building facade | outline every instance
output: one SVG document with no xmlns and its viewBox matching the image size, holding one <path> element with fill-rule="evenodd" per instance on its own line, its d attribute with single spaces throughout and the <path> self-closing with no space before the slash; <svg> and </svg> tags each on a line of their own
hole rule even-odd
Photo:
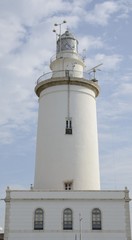
<svg viewBox="0 0 132 240">
<path fill-rule="evenodd" d="M 83 60 L 78 53 L 78 40 L 67 30 L 64 34 L 60 35 L 57 41 L 57 47 L 55 56 L 51 58 L 50 67 L 52 71 L 49 75 L 43 75 L 38 79 L 35 91 L 39 99 L 38 130 L 37 137 L 36 160 L 34 186 L 29 190 L 11 190 L 8 186 L 5 200 L 6 204 L 5 227 L 5 240 L 16 240 L 20 239 L 27 240 L 31 239 L 44 240 L 50 240 L 55 239 L 60 240 L 64 239 L 85 240 L 89 239 L 92 240 L 131 240 L 130 225 L 129 202 L 130 202 L 129 193 L 127 189 L 119 191 L 100 190 L 99 162 L 98 151 L 97 121 L 96 112 L 96 98 L 99 93 L 99 85 L 95 78 L 89 80 L 84 75 L 84 64 Z"/>
<path fill-rule="evenodd" d="M 5 234 L 5 239 L 15 240 L 22 239 L 26 240 L 33 239 L 31 240 L 40 239 L 38 240 L 47 239 L 76 239 L 111 240 L 119 240 L 131 239 L 130 233 L 129 198 L 127 189 L 123 191 L 97 191 L 99 190 L 91 191 L 37 191 L 33 190 L 27 191 L 13 191 L 8 188 L 6 199 L 6 211 Z"/>
</svg>

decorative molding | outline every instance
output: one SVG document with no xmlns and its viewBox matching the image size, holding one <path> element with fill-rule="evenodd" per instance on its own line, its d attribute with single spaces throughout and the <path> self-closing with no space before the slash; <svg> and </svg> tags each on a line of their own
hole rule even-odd
<svg viewBox="0 0 132 240">
<path fill-rule="evenodd" d="M 37 84 L 35 88 L 35 91 L 38 97 L 39 97 L 41 92 L 45 89 L 51 87 L 59 85 L 65 85 L 69 84 L 72 85 L 83 86 L 94 91 L 95 93 L 96 98 L 99 94 L 99 85 L 95 82 L 91 80 L 87 80 L 83 78 L 76 78 L 70 77 L 70 82 L 69 79 L 66 77 L 60 77 L 62 78 L 57 77 L 59 78 L 53 78 L 45 80 Z"/>
</svg>

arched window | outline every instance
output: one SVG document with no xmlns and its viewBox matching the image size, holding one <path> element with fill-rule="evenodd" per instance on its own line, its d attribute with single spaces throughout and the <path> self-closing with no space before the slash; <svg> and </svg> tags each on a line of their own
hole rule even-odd
<svg viewBox="0 0 132 240">
<path fill-rule="evenodd" d="M 63 215 L 63 229 L 66 230 L 72 230 L 72 210 L 68 208 L 64 210 Z"/>
<path fill-rule="evenodd" d="M 100 209 L 96 208 L 95 207 L 92 211 L 92 230 L 101 230 L 101 213 Z"/>
<path fill-rule="evenodd" d="M 44 215 L 43 217 L 44 214 L 42 209 L 41 208 L 37 208 L 35 211 L 34 218 L 34 230 L 43 230 L 43 221 Z"/>
</svg>

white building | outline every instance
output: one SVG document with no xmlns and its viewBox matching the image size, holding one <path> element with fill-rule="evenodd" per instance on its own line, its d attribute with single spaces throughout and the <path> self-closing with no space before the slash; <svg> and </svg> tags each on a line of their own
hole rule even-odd
<svg viewBox="0 0 132 240">
<path fill-rule="evenodd" d="M 50 66 L 52 74 L 43 75 L 38 79 L 35 91 L 39 99 L 39 107 L 38 128 L 36 158 L 35 175 L 34 186 L 29 190 L 18 191 L 7 189 L 5 201 L 6 205 L 5 228 L 5 240 L 16 240 L 20 239 L 27 240 L 32 239 L 43 240 L 41 239 L 50 240 L 54 239 L 59 240 L 69 239 L 80 240 L 112 240 L 131 240 L 130 227 L 129 202 L 130 201 L 128 189 L 120 191 L 100 191 L 97 126 L 96 107 L 96 98 L 99 93 L 99 86 L 95 79 L 89 80 L 83 75 L 84 63 L 82 59 L 78 54 L 78 42 L 72 34 L 67 30 L 57 41 L 57 49 L 56 54 L 51 60 Z"/>
</svg>

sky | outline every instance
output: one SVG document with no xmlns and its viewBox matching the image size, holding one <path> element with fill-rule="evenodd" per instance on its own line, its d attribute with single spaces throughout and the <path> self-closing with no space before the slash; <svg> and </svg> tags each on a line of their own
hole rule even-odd
<svg viewBox="0 0 132 240">
<path fill-rule="evenodd" d="M 34 91 L 35 85 L 38 78 L 43 74 L 51 71 L 49 67 L 50 58 L 55 54 L 56 37 L 53 31 L 55 23 L 62 23 L 64 19 L 68 22 L 62 25 L 62 33 L 68 28 L 75 35 L 79 42 L 79 52 L 85 59 L 85 71 L 101 63 L 104 63 L 97 70 L 96 74 L 100 87 L 100 94 L 97 100 L 98 132 L 101 182 L 101 189 L 108 189 L 117 190 L 124 189 L 126 185 L 130 191 L 130 196 L 132 197 L 132 109 L 132 99 L 132 0 L 34 0 L 0 0 L 0 81 L 1 85 L 0 90 L 0 199 L 5 198 L 5 191 L 8 185 L 12 189 L 29 189 L 34 180 L 36 142 L 38 107 L 38 99 Z M 5 205 L 3 199 L 0 202 L 0 232 L 4 225 L 4 209 Z M 59 34 L 59 28 L 56 29 Z"/>
</svg>

